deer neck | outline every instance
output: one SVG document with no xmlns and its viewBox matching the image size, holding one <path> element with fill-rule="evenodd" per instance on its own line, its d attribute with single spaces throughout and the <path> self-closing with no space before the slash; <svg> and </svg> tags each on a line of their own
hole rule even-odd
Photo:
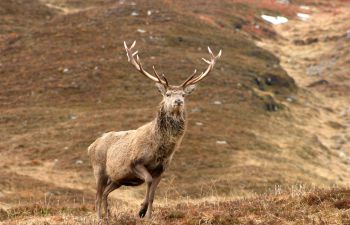
<svg viewBox="0 0 350 225">
<path fill-rule="evenodd" d="M 163 138 L 167 137 L 172 139 L 177 137 L 181 137 L 184 133 L 186 124 L 186 113 L 184 109 L 175 113 L 166 111 L 163 104 L 161 104 L 160 108 L 159 108 L 155 122 L 156 129 L 158 134 Z"/>
</svg>

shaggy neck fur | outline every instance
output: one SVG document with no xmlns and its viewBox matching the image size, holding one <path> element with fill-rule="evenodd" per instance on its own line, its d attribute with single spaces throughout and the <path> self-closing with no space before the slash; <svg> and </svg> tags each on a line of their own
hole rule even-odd
<svg viewBox="0 0 350 225">
<path fill-rule="evenodd" d="M 186 114 L 184 108 L 178 111 L 174 112 L 170 112 L 166 110 L 163 103 L 161 103 L 160 108 L 159 108 L 156 120 L 156 129 L 163 138 L 166 137 L 177 137 L 183 135 L 185 130 L 185 120 Z"/>
</svg>

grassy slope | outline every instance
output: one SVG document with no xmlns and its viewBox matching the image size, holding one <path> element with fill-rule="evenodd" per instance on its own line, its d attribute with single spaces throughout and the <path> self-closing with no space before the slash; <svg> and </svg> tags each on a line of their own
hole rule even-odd
<svg viewBox="0 0 350 225">
<path fill-rule="evenodd" d="M 247 34 L 232 30 L 233 24 L 242 20 L 245 8 L 240 3 L 223 5 L 217 4 L 212 8 L 202 4 L 198 9 L 202 17 L 181 5 L 170 1 L 136 1 L 136 5 L 110 3 L 106 5 L 73 14 L 58 15 L 48 20 L 34 20 L 35 26 L 20 22 L 14 38 L 7 34 L 2 35 L 0 69 L 1 139 L 0 150 L 3 157 L 0 166 L 13 177 L 20 173 L 29 188 L 21 188 L 17 180 L 0 184 L 6 191 L 0 200 L 14 206 L 20 201 L 29 203 L 44 200 L 44 189 L 50 193 L 56 189 L 81 191 L 89 203 L 92 198 L 93 180 L 86 154 L 86 147 L 103 132 L 110 130 L 122 130 L 134 128 L 150 120 L 160 99 L 152 84 L 136 73 L 126 61 L 122 44 L 123 40 L 137 40 L 141 58 L 148 69 L 154 63 L 160 71 L 164 71 L 172 83 L 179 83 L 195 68 L 204 68 L 199 59 L 206 55 L 205 46 L 209 45 L 216 51 L 222 47 L 224 55 L 209 79 L 203 81 L 194 95 L 189 98 L 189 128 L 181 149 L 160 187 L 160 198 L 177 198 L 181 196 L 201 197 L 206 196 L 239 196 L 265 192 L 275 185 L 286 185 L 298 183 L 334 184 L 341 176 L 344 181 L 347 175 L 337 170 L 338 158 L 326 148 L 311 134 L 305 132 L 294 125 L 304 123 L 291 115 L 286 104 L 286 97 L 298 95 L 297 89 L 292 79 L 282 70 L 276 57 L 256 46 Z M 138 199 L 144 194 L 141 188 L 131 193 L 133 199 Z M 278 112 L 271 112 L 266 109 L 272 105 L 279 106 Z M 43 186 L 43 192 L 33 192 L 32 186 Z M 69 194 L 57 194 L 55 200 L 66 199 Z M 228 145 L 217 145 L 216 140 L 226 140 Z M 146 29 L 146 34 L 137 33 L 137 28 Z M 215 17 L 215 7 L 219 7 L 220 16 Z M 135 11 L 141 15 L 135 17 L 129 15 Z M 269 77 L 274 78 L 272 84 L 265 81 Z M 327 176 L 333 169 L 337 176 Z M 50 15 L 57 14 L 57 10 L 49 10 Z M 221 101 L 223 105 L 214 105 L 213 101 Z M 152 10 L 152 15 L 147 17 L 147 10 Z M 204 126 L 196 126 L 195 122 L 202 122 Z M 76 164 L 77 160 L 82 160 L 83 164 Z M 237 15 L 232 16 L 231 11 L 236 11 Z M 325 163 L 331 165 L 322 169 Z M 10 197 L 18 195 L 19 199 Z M 91 7 L 90 3 L 83 7 Z M 125 200 L 124 195 L 118 197 Z"/>
</svg>

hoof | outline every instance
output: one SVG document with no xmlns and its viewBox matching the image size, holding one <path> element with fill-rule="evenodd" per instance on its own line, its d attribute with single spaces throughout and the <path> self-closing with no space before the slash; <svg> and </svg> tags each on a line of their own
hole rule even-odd
<svg viewBox="0 0 350 225">
<path fill-rule="evenodd" d="M 145 217 L 147 210 L 147 205 L 146 207 L 142 207 L 140 211 L 139 212 L 139 217 L 141 218 Z"/>
</svg>

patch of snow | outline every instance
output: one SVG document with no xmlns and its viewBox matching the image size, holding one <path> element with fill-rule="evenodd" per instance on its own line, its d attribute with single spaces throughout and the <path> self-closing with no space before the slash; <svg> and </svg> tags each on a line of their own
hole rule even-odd
<svg viewBox="0 0 350 225">
<path fill-rule="evenodd" d="M 148 10 L 147 13 L 148 16 L 151 16 L 152 12 L 151 10 Z"/>
<path fill-rule="evenodd" d="M 197 127 L 198 126 L 202 126 L 204 124 L 201 122 L 196 122 Z"/>
<path fill-rule="evenodd" d="M 221 105 L 223 103 L 220 101 L 214 101 L 214 104 L 217 105 Z"/>
<path fill-rule="evenodd" d="M 68 73 L 69 71 L 69 69 L 68 68 L 64 68 L 63 73 Z"/>
<path fill-rule="evenodd" d="M 131 16 L 138 16 L 140 14 L 136 12 L 133 12 L 132 11 Z"/>
<path fill-rule="evenodd" d="M 297 13 L 297 17 L 298 16 L 300 20 L 305 21 L 309 20 L 311 16 L 309 14 L 301 13 Z"/>
<path fill-rule="evenodd" d="M 287 23 L 288 21 L 288 19 L 286 17 L 278 16 L 277 17 L 273 16 L 265 15 L 261 15 L 262 19 L 275 25 Z"/>
</svg>

